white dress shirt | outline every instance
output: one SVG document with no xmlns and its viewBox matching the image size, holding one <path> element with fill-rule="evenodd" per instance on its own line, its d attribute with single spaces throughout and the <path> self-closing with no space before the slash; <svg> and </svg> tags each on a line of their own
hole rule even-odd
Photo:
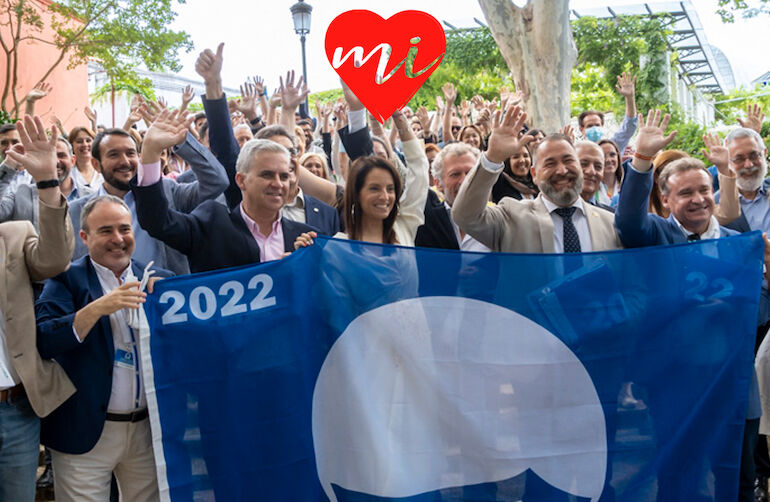
<svg viewBox="0 0 770 502">
<path fill-rule="evenodd" d="M 289 204 L 284 205 L 281 210 L 282 216 L 289 220 L 302 223 L 306 223 L 305 204 L 304 195 L 301 189 L 298 189 L 298 193 L 294 200 Z"/>
<path fill-rule="evenodd" d="M 577 232 L 580 242 L 581 252 L 589 252 L 593 251 L 588 221 L 585 212 L 584 201 L 579 196 L 571 206 L 576 208 L 571 218 Z M 564 253 L 564 246 L 563 231 L 564 225 L 563 218 L 553 211 L 560 208 L 543 195 L 542 200 L 553 221 L 554 227 L 554 247 L 555 253 Z"/>
<path fill-rule="evenodd" d="M 21 382 L 19 375 L 17 373 L 13 367 L 12 362 L 8 354 L 8 347 L 6 341 L 6 337 L 4 316 L 2 311 L 0 311 L 0 390 L 4 390 L 13 387 Z"/>
<path fill-rule="evenodd" d="M 147 406 L 143 379 L 141 369 L 141 357 L 138 337 L 128 325 L 124 310 L 119 310 L 109 316 L 114 345 L 112 385 L 110 398 L 107 411 L 115 413 L 125 413 L 143 409 Z M 105 295 L 124 283 L 137 280 L 132 271 L 130 264 L 121 274 L 120 282 L 111 270 L 91 260 Z M 133 366 L 119 363 L 116 357 L 120 350 L 129 355 L 133 362 Z"/>
<path fill-rule="evenodd" d="M 465 233 L 464 237 L 461 237 L 460 227 L 451 219 L 451 208 L 445 200 L 444 205 L 449 215 L 459 247 L 460 251 L 481 252 L 487 253 L 492 251 L 488 247 L 478 241 L 469 234 Z"/>
</svg>

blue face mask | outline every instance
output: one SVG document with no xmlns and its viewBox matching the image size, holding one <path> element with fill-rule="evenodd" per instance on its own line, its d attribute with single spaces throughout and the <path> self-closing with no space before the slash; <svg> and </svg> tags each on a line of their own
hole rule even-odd
<svg viewBox="0 0 770 502">
<path fill-rule="evenodd" d="M 604 131 L 602 127 L 598 126 L 592 126 L 586 130 L 586 137 L 589 141 L 596 142 L 602 139 L 604 135 Z"/>
</svg>

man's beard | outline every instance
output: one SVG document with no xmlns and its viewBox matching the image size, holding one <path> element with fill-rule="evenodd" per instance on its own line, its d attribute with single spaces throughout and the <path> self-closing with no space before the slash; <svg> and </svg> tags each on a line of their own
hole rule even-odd
<svg viewBox="0 0 770 502">
<path fill-rule="evenodd" d="M 121 181 L 115 177 L 114 170 L 109 173 L 103 171 L 104 181 L 109 184 L 115 188 L 122 191 L 130 191 L 130 187 L 129 183 Z M 122 168 L 127 166 L 118 166 L 116 169 Z"/>
<path fill-rule="evenodd" d="M 70 173 L 70 170 L 65 167 L 65 166 L 57 164 L 57 173 L 60 168 L 62 173 L 58 178 L 60 185 L 66 180 Z"/>
<path fill-rule="evenodd" d="M 748 172 L 750 172 L 751 176 L 750 178 L 744 178 L 743 176 L 736 173 L 736 184 L 739 190 L 747 192 L 757 191 L 762 185 L 767 169 L 766 159 L 762 159 L 759 166 L 753 166 L 750 168 L 741 170 L 741 174 Z"/>
<path fill-rule="evenodd" d="M 568 207 L 578 199 L 582 191 L 583 185 L 583 179 L 582 175 L 572 175 L 569 177 L 575 179 L 573 186 L 564 188 L 559 191 L 558 192 L 552 184 L 550 180 L 542 180 L 538 185 L 543 194 L 556 205 L 562 207 Z"/>
</svg>

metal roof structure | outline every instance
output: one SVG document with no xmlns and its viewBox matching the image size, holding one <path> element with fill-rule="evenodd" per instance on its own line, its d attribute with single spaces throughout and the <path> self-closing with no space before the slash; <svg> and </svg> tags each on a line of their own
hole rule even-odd
<svg viewBox="0 0 770 502">
<path fill-rule="evenodd" d="M 770 70 L 753 81 L 752 80 L 752 84 L 755 84 L 770 85 Z"/>
<path fill-rule="evenodd" d="M 660 14 L 667 14 L 672 18 L 671 33 L 668 41 L 670 48 L 677 51 L 679 55 L 679 72 L 683 79 L 689 84 L 706 93 L 725 93 L 735 87 L 735 80 L 730 63 L 720 49 L 708 44 L 702 25 L 690 0 L 675 2 L 653 2 L 631 5 L 577 9 L 571 9 L 571 18 L 575 19 L 586 16 L 601 18 L 612 18 L 622 15 L 641 15 L 652 16 Z"/>
</svg>

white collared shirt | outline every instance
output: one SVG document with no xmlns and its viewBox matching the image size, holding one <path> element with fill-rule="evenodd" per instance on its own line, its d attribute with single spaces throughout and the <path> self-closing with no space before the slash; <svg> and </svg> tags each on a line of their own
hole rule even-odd
<svg viewBox="0 0 770 502">
<path fill-rule="evenodd" d="M 700 239 L 717 239 L 721 237 L 721 231 L 720 226 L 715 216 L 712 215 L 709 221 L 709 225 L 707 229 L 704 233 L 700 234 Z M 685 236 L 689 238 L 689 236 L 696 233 L 685 229 L 679 221 L 674 217 L 674 220 L 679 227 Z"/>
<path fill-rule="evenodd" d="M 582 198 L 578 196 L 571 206 L 577 208 L 571 218 L 577 232 L 581 248 L 581 252 L 589 252 L 593 251 L 589 227 L 584 204 Z M 554 204 L 543 195 L 542 199 L 552 219 L 554 227 L 554 253 L 564 253 L 563 224 L 563 218 L 553 212 L 559 207 Z M 502 171 L 504 167 L 504 163 L 496 164 L 488 160 L 485 154 L 481 156 L 481 166 L 490 172 L 494 173 L 498 173 Z"/>
<path fill-rule="evenodd" d="M 576 209 L 571 218 L 577 232 L 580 242 L 581 252 L 589 252 L 593 251 L 590 232 L 584 203 L 579 196 L 570 207 L 575 207 Z M 554 253 L 564 253 L 564 240 L 563 236 L 564 228 L 563 218 L 553 211 L 560 208 L 543 195 L 542 200 L 553 221 L 554 229 Z"/>
<path fill-rule="evenodd" d="M 449 218 L 454 230 L 455 235 L 461 251 L 480 252 L 492 252 L 489 248 L 478 241 L 469 234 L 465 233 L 464 237 L 461 237 L 460 227 L 455 223 L 451 217 L 451 208 L 445 200 L 443 203 L 449 215 Z"/>
<path fill-rule="evenodd" d="M 4 390 L 13 387 L 21 382 L 19 375 L 14 368 L 8 351 L 7 336 L 5 330 L 6 329 L 4 316 L 2 311 L 0 309 L 0 343 L 3 346 L 0 346 L 0 390 Z"/>
<path fill-rule="evenodd" d="M 119 310 L 109 316 L 114 345 L 112 386 L 108 408 L 108 412 L 124 413 L 147 408 L 144 384 L 141 371 L 141 358 L 139 341 L 133 331 L 128 325 L 124 310 Z M 121 274 L 120 282 L 111 270 L 91 260 L 96 272 L 104 294 L 108 294 L 123 283 L 135 280 L 130 264 Z M 115 356 L 119 350 L 130 354 L 134 363 L 132 368 L 115 364 Z"/>
<path fill-rule="evenodd" d="M 302 223 L 306 223 L 305 204 L 304 195 L 301 189 L 298 189 L 298 193 L 294 200 L 289 204 L 284 205 L 281 210 L 282 216 L 289 220 Z"/>
</svg>

